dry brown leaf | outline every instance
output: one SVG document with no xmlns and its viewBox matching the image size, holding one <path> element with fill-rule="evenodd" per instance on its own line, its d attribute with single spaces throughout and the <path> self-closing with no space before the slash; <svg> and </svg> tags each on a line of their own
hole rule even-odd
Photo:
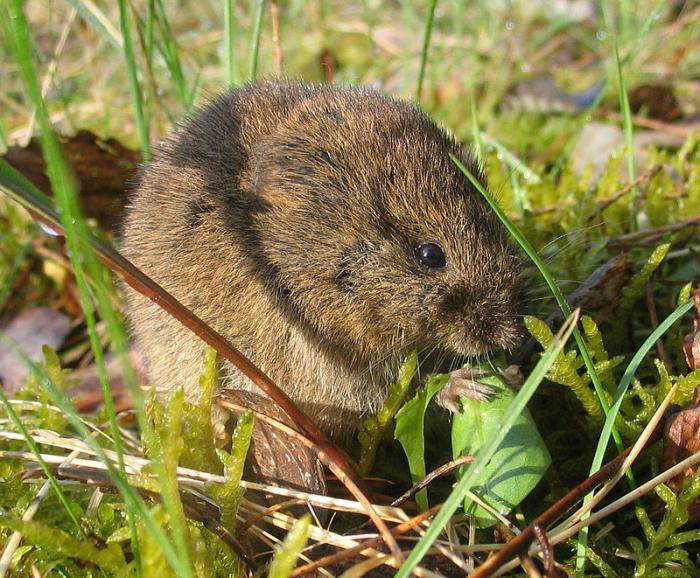
<svg viewBox="0 0 700 578">
<path fill-rule="evenodd" d="M 696 312 L 696 316 L 693 323 L 693 330 L 688 334 L 684 338 L 683 348 L 687 364 L 691 370 L 700 369 L 700 289 L 696 289 L 693 293 L 693 299 Z"/>
<path fill-rule="evenodd" d="M 21 311 L 0 328 L 0 333 L 33 361 L 43 360 L 42 347 L 46 345 L 53 349 L 57 349 L 63 342 L 70 329 L 70 318 L 59 311 L 46 307 L 40 307 Z M 28 377 L 30 371 L 19 355 L 6 343 L 0 343 L 0 379 L 7 395 L 13 395 Z"/>
<path fill-rule="evenodd" d="M 76 177 L 79 186 L 81 205 L 87 216 L 95 219 L 104 228 L 111 231 L 117 231 L 121 223 L 127 198 L 126 190 L 140 160 L 139 152 L 127 148 L 114 139 L 103 140 L 89 131 L 81 130 L 75 136 L 62 138 L 62 149 Z M 39 140 L 36 136 L 26 147 L 10 147 L 4 157 L 7 162 L 20 172 L 47 195 L 51 195 L 51 187 L 47 175 Z"/>
<path fill-rule="evenodd" d="M 646 111 L 646 116 L 668 122 L 676 120 L 682 117 L 683 113 L 672 89 L 670 86 L 657 84 L 658 85 L 641 85 L 632 90 L 629 94 L 629 101 L 631 110 L 636 113 Z"/>
<path fill-rule="evenodd" d="M 700 386 L 694 390 L 693 400 L 686 408 L 670 417 L 666 422 L 664 435 L 663 468 L 667 469 L 677 464 L 700 450 Z M 681 484 L 685 478 L 693 476 L 697 470 L 697 466 L 686 468 L 681 474 L 669 480 L 667 485 L 676 493 L 680 490 Z M 697 518 L 700 514 L 700 502 L 696 501 L 690 509 L 691 518 Z"/>
<path fill-rule="evenodd" d="M 247 465 L 254 479 L 318 494 L 326 494 L 326 489 L 322 466 L 316 456 L 315 452 L 287 434 L 259 419 L 256 421 L 247 460 Z M 222 392 L 229 399 L 240 405 L 281 422 L 296 430 L 289 417 L 284 414 L 274 402 L 267 398 L 249 391 L 227 389 Z"/>
</svg>

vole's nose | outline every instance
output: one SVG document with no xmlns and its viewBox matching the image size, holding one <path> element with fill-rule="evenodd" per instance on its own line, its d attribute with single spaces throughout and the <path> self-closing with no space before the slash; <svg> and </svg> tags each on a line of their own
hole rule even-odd
<svg viewBox="0 0 700 578">
<path fill-rule="evenodd" d="M 472 343 L 474 348 L 484 352 L 499 349 L 507 349 L 517 345 L 523 332 L 517 317 L 509 306 L 503 303 L 493 302 L 484 303 L 479 307 L 468 308 L 462 311 L 462 327 L 466 340 Z"/>
</svg>

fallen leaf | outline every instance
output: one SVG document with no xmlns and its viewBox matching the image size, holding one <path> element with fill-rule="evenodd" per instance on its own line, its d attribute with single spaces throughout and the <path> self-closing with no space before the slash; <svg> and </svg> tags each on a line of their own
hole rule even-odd
<svg viewBox="0 0 700 578">
<path fill-rule="evenodd" d="M 43 361 L 42 347 L 45 345 L 56 350 L 62 343 L 70 329 L 70 318 L 59 311 L 47 307 L 23 310 L 0 328 L 0 334 L 18 349 L 22 351 L 33 361 Z M 7 395 L 14 395 L 27 378 L 30 372 L 22 359 L 7 342 L 3 341 L 0 345 L 0 379 Z"/>
<path fill-rule="evenodd" d="M 629 94 L 629 99 L 630 107 L 634 113 L 645 112 L 647 117 L 662 120 L 668 122 L 676 120 L 683 116 L 682 111 L 671 87 L 664 85 L 641 85 L 632 90 Z"/>
<path fill-rule="evenodd" d="M 117 231 L 123 218 L 127 197 L 127 187 L 140 160 L 139 153 L 125 147 L 115 139 L 101 139 L 89 131 L 81 130 L 75 136 L 62 138 L 62 150 L 76 177 L 79 186 L 81 205 L 87 216 L 93 218 L 106 230 Z M 10 147 L 4 157 L 7 162 L 20 172 L 47 195 L 51 195 L 51 188 L 46 172 L 46 167 L 41 150 L 39 139 L 35 136 L 26 147 Z"/>
<path fill-rule="evenodd" d="M 686 408 L 671 416 L 666 422 L 664 436 L 664 445 L 662 465 L 663 469 L 667 469 L 677 464 L 700 450 L 700 386 L 694 390 L 693 400 Z M 671 479 L 667 484 L 674 492 L 678 492 L 684 479 L 695 475 L 698 466 L 694 466 L 685 469 L 682 473 Z M 700 515 L 700 501 L 696 500 L 689 510 L 690 518 L 697 519 Z"/>
<path fill-rule="evenodd" d="M 256 419 L 254 430 L 246 462 L 246 468 L 254 479 L 315 494 L 326 494 L 326 489 L 322 467 L 314 452 L 295 438 L 290 436 L 260 419 Z M 249 391 L 225 389 L 220 392 L 220 397 L 281 422 L 296 430 L 289 418 L 270 399 Z M 269 500 L 274 503 L 275 499 Z"/>
<path fill-rule="evenodd" d="M 696 289 L 693 293 L 693 299 L 696 311 L 696 316 L 693 323 L 693 330 L 688 334 L 684 338 L 683 348 L 687 364 L 691 370 L 700 369 L 700 289 Z"/>
</svg>

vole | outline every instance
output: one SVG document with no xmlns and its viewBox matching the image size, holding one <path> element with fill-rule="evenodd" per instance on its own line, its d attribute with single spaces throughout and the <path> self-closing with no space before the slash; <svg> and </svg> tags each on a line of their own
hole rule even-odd
<svg viewBox="0 0 700 578">
<path fill-rule="evenodd" d="M 414 347 L 423 352 L 443 351 L 456 356 L 473 356 L 514 345 L 519 333 L 520 259 L 490 207 L 448 156 L 454 154 L 476 175 L 481 175 L 476 162 L 457 142 L 414 105 L 365 88 L 315 86 L 289 81 L 265 81 L 228 91 L 211 101 L 156 148 L 153 158 L 143 171 L 126 220 L 123 249 L 127 257 L 242 351 L 310 414 L 335 439 L 355 433 L 362 419 L 380 409 L 401 358 Z M 151 383 L 164 393 L 182 385 L 189 400 L 197 400 L 204 343 L 142 295 L 128 292 L 128 309 Z M 457 394 L 483 395 L 468 374 L 458 374 L 451 392 L 442 403 L 453 406 Z M 224 366 L 222 386 L 247 389 L 255 387 L 231 365 Z"/>
</svg>

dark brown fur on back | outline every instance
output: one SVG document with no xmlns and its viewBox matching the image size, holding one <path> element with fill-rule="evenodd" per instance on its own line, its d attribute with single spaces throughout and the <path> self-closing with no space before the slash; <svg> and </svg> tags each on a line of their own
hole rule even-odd
<svg viewBox="0 0 700 578">
<path fill-rule="evenodd" d="M 512 344 L 517 334 L 518 260 L 491 210 L 448 157 L 453 152 L 473 171 L 479 171 L 457 143 L 415 106 L 367 90 L 269 81 L 225 93 L 206 106 L 159 147 L 143 175 L 126 223 L 124 251 L 130 259 L 251 358 L 331 433 L 338 436 L 354 431 L 362 417 L 377 409 L 385 397 L 387 380 L 397 362 L 410 348 L 447 350 L 465 356 Z M 182 385 L 191 399 L 196 399 L 203 343 L 142 296 L 129 292 L 129 307 L 136 334 L 145 353 L 150 381 L 165 392 Z M 446 266 L 429 269 L 416 259 L 415 245 L 422 242 L 437 242 L 445 252 Z M 226 366 L 224 385 L 252 388 L 234 368 Z"/>
</svg>

